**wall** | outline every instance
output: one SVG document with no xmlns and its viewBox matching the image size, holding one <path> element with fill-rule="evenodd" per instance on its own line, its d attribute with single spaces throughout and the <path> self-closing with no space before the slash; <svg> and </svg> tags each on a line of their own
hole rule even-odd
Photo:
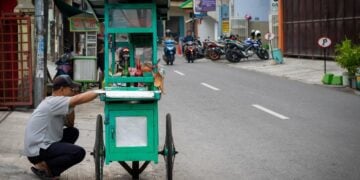
<svg viewBox="0 0 360 180">
<path fill-rule="evenodd" d="M 201 41 L 203 41 L 209 37 L 210 39 L 214 40 L 215 38 L 215 25 L 214 25 L 216 22 L 213 18 L 209 17 L 204 17 L 201 21 L 201 23 L 198 23 L 198 37 L 199 37 Z"/>
<path fill-rule="evenodd" d="M 292 0 L 290 1 L 283 1 L 284 33 L 284 54 L 290 56 L 315 57 L 322 57 L 323 51 L 317 44 L 317 41 L 320 37 L 325 36 L 329 37 L 332 41 L 332 45 L 329 49 L 331 57 L 334 55 L 334 48 L 335 44 L 339 43 L 346 38 L 350 39 L 359 44 L 360 42 L 360 0 Z"/>
</svg>

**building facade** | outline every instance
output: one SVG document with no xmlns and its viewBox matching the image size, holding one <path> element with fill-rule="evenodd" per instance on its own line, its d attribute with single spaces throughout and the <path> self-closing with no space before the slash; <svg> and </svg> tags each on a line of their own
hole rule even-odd
<svg viewBox="0 0 360 180">
<path fill-rule="evenodd" d="M 327 37 L 331 39 L 332 43 L 328 51 L 330 56 L 334 56 L 335 45 L 347 38 L 352 40 L 356 44 L 360 43 L 360 0 L 279 0 L 279 25 L 281 26 L 279 30 L 280 40 L 280 47 L 286 56 L 304 57 L 315 58 L 319 58 L 323 56 L 323 50 L 317 43 L 318 39 L 322 37 Z"/>
</svg>

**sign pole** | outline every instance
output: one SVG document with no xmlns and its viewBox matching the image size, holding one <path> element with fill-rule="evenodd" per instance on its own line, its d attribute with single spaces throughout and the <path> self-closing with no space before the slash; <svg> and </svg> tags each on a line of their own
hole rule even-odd
<svg viewBox="0 0 360 180">
<path fill-rule="evenodd" d="M 324 50 L 324 74 L 326 74 L 326 49 L 328 48 L 323 48 Z"/>
<path fill-rule="evenodd" d="M 265 39 L 269 41 L 269 51 L 271 52 L 271 56 L 273 60 L 273 54 L 272 43 L 272 39 L 273 39 L 275 35 L 272 33 L 266 33 L 265 35 Z"/>
<path fill-rule="evenodd" d="M 327 46 L 328 48 L 331 44 L 331 39 L 327 37 L 320 37 L 322 38 L 318 39 L 318 44 L 322 49 L 323 47 L 324 59 L 324 74 L 326 74 L 326 54 L 327 50 L 326 52 Z"/>
</svg>

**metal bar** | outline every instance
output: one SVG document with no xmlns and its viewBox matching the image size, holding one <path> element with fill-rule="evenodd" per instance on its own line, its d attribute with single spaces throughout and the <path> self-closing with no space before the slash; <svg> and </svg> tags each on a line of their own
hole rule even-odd
<svg viewBox="0 0 360 180">
<path fill-rule="evenodd" d="M 139 175 L 144 171 L 147 166 L 151 161 L 145 161 L 139 169 L 139 161 L 132 161 L 132 168 L 124 161 L 118 161 L 121 166 L 130 174 L 131 174 L 133 179 L 139 179 Z"/>
<path fill-rule="evenodd" d="M 130 174 L 133 174 L 133 169 L 124 161 L 118 161 L 123 168 Z"/>
<path fill-rule="evenodd" d="M 140 175 L 139 168 L 139 161 L 133 161 L 132 164 L 132 168 L 133 172 L 132 175 L 133 179 L 139 179 L 139 173 Z"/>
<path fill-rule="evenodd" d="M 147 166 L 151 161 L 145 161 L 144 164 L 143 163 L 139 170 L 139 174 L 140 174 L 144 171 Z"/>
</svg>

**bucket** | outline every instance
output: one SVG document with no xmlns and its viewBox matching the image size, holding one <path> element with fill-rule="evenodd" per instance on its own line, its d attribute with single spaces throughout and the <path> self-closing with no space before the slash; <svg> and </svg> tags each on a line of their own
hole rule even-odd
<svg viewBox="0 0 360 180">
<path fill-rule="evenodd" d="M 343 72 L 342 76 L 343 78 L 343 86 L 349 86 L 349 76 L 347 72 Z"/>
<path fill-rule="evenodd" d="M 272 54 L 273 58 L 277 64 L 282 64 L 283 62 L 283 57 L 280 49 L 276 48 L 275 47 L 272 51 Z"/>
</svg>

